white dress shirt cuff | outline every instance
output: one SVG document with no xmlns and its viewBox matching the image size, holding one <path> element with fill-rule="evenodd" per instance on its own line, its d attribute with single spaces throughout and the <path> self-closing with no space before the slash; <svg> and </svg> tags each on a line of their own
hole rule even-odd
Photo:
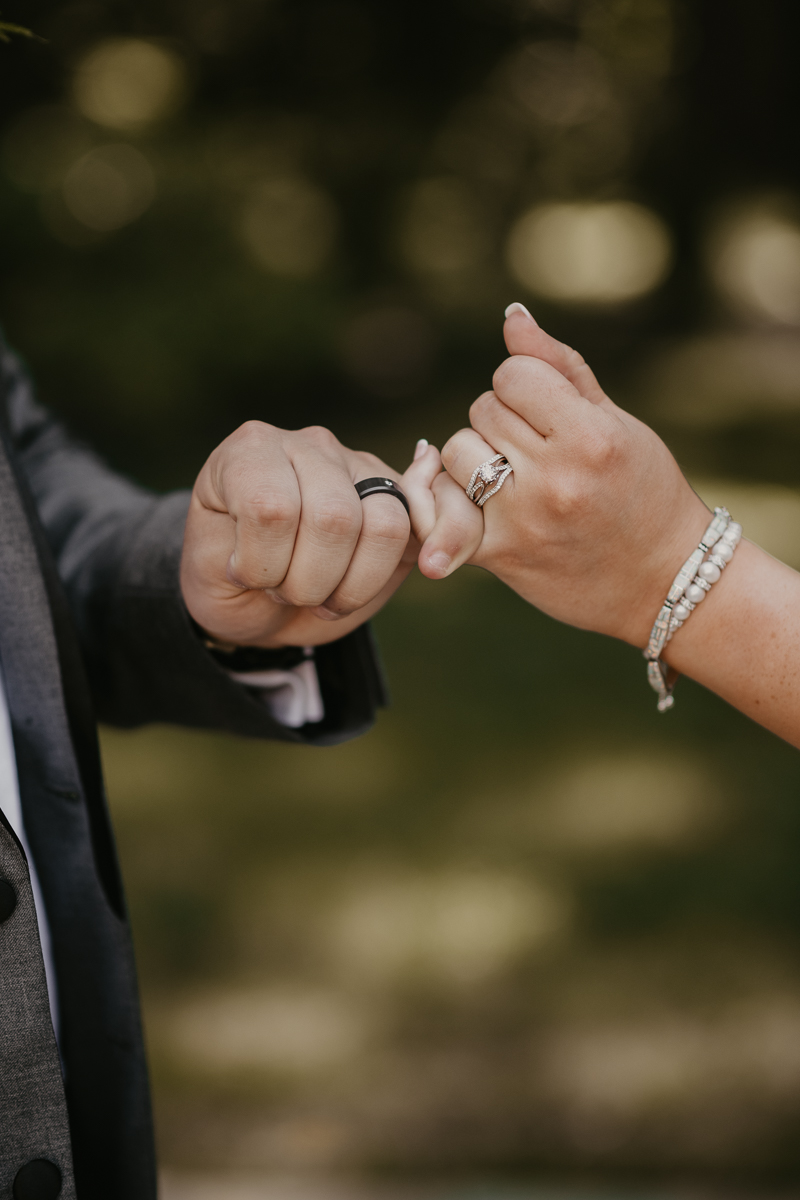
<svg viewBox="0 0 800 1200">
<path fill-rule="evenodd" d="M 307 658 L 297 666 L 287 670 L 274 669 L 243 672 L 228 671 L 229 676 L 235 681 L 247 687 L 259 690 L 263 701 L 267 706 L 275 720 L 289 728 L 298 728 L 306 724 L 320 722 L 324 716 L 324 707 L 313 652 L 309 647 L 306 651 Z"/>
</svg>

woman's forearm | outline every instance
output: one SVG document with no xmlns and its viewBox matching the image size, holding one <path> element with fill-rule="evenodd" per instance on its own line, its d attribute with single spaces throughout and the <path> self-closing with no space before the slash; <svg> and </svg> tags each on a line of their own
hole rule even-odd
<svg viewBox="0 0 800 1200">
<path fill-rule="evenodd" d="M 800 574 L 777 560 L 752 543 L 743 539 L 722 577 L 669 644 L 662 657 L 671 666 L 717 693 L 738 709 L 794 745 L 800 747 Z"/>
</svg>

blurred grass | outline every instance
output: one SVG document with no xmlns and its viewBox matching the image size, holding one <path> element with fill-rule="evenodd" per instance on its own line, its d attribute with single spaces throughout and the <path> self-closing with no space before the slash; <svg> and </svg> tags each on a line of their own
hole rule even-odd
<svg viewBox="0 0 800 1200">
<path fill-rule="evenodd" d="M 788 1131 L 796 1117 L 800 992 L 796 956 L 800 925 L 798 763 L 796 754 L 687 680 L 681 681 L 679 704 L 666 720 L 656 714 L 635 651 L 551 622 L 477 570 L 469 569 L 441 585 L 415 577 L 376 623 L 394 697 L 376 730 L 356 743 L 325 751 L 255 744 L 166 729 L 103 733 L 104 756 L 129 889 L 145 992 L 163 1140 L 167 1161 L 251 1166 L 313 1162 L 393 1167 L 591 1164 L 765 1171 L 797 1162 Z M 577 1083 L 563 1082 L 577 1054 Z"/>
</svg>

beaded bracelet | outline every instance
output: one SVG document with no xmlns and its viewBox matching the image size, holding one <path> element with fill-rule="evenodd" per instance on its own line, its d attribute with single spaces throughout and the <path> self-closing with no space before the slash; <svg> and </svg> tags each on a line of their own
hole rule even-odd
<svg viewBox="0 0 800 1200">
<path fill-rule="evenodd" d="M 663 649 L 720 577 L 741 539 L 742 527 L 731 519 L 727 508 L 718 507 L 698 546 L 687 559 L 676 576 L 653 626 L 648 644 L 643 653 L 647 661 L 648 682 L 659 695 L 657 707 L 659 712 L 668 711 L 674 704 L 673 690 L 679 674 L 667 667 L 660 657 Z"/>
</svg>

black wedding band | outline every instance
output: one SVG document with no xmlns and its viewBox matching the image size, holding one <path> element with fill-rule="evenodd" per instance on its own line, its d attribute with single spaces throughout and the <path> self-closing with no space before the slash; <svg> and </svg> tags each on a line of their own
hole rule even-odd
<svg viewBox="0 0 800 1200">
<path fill-rule="evenodd" d="M 400 501 L 410 516 L 410 508 L 406 497 L 402 491 L 392 480 L 382 477 L 373 477 L 356 483 L 355 488 L 361 500 L 370 495 L 377 494 L 385 494 L 392 495 Z"/>
</svg>

